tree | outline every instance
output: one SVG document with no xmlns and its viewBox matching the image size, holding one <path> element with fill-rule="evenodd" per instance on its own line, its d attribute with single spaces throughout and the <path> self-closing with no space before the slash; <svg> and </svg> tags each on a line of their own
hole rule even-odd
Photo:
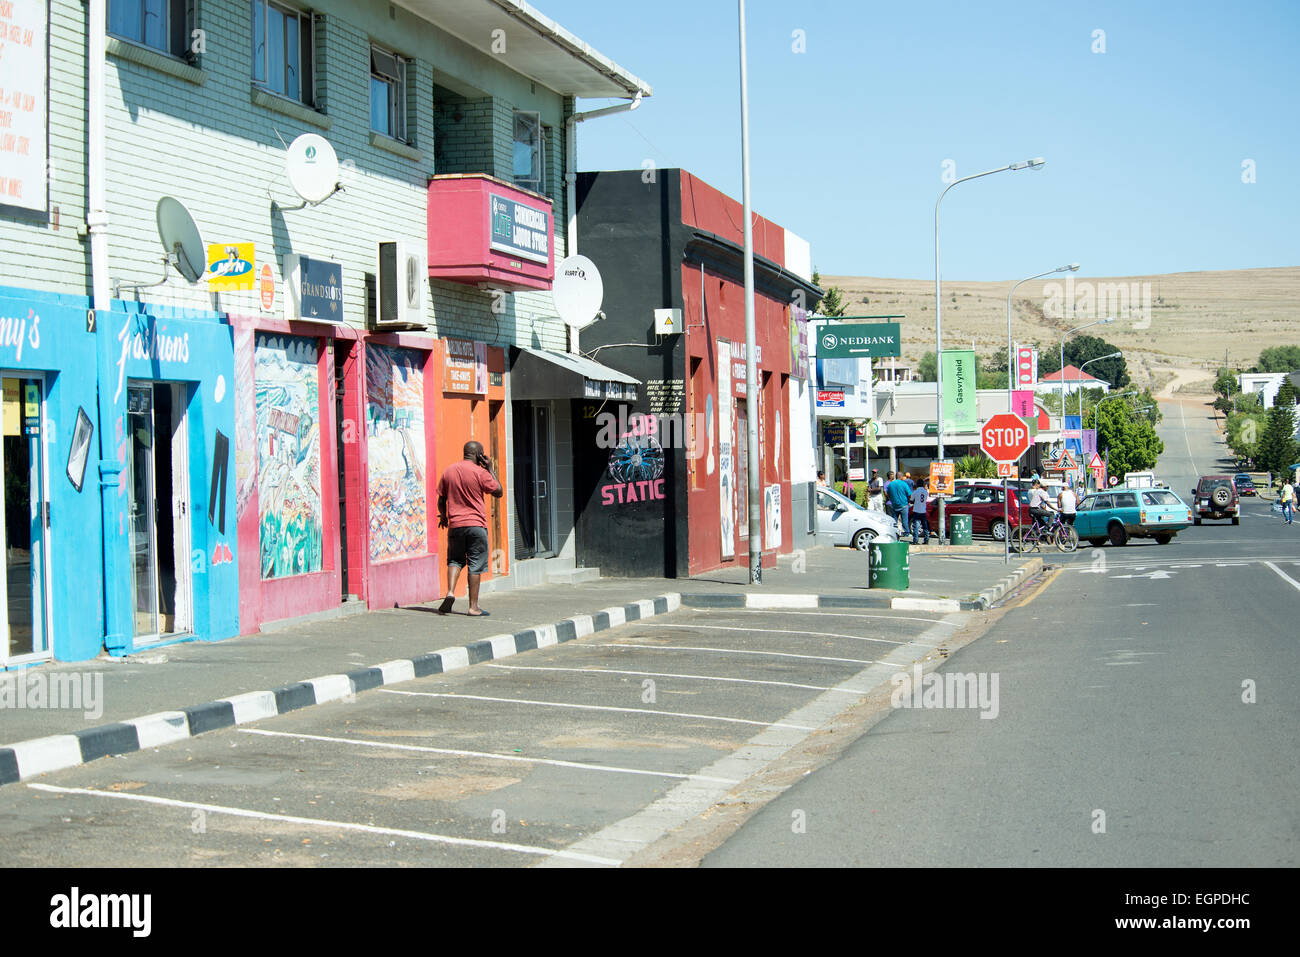
<svg viewBox="0 0 1300 957">
<path fill-rule="evenodd" d="M 978 455 L 966 455 L 957 460 L 954 465 L 954 478 L 994 478 L 996 474 L 996 463 L 985 454 Z"/>
<path fill-rule="evenodd" d="M 935 353 L 931 351 L 924 354 L 918 364 L 916 377 L 918 381 L 931 382 L 937 382 L 937 364 Z"/>
<path fill-rule="evenodd" d="M 1124 475 L 1131 471 L 1151 470 L 1164 450 L 1164 443 L 1156 434 L 1153 424 L 1144 416 L 1135 416 L 1125 402 L 1110 402 L 1102 405 L 1097 411 L 1098 425 L 1097 445 L 1099 449 L 1106 452 L 1111 474 Z"/>
<path fill-rule="evenodd" d="M 1267 415 L 1261 412 L 1233 413 L 1227 416 L 1227 444 L 1241 467 L 1259 467 L 1258 458 L 1259 437 L 1265 429 L 1267 421 Z"/>
<path fill-rule="evenodd" d="M 824 317 L 837 317 L 843 315 L 848 307 L 842 290 L 833 286 L 825 289 L 825 294 L 816 309 L 817 314 Z M 818 272 L 814 271 L 812 279 L 814 285 L 821 287 L 821 278 Z"/>
<path fill-rule="evenodd" d="M 982 367 L 977 366 L 977 389 L 990 389 L 1005 390 L 1007 386 L 1007 371 L 987 370 Z"/>
<path fill-rule="evenodd" d="M 1260 354 L 1258 366 L 1258 372 L 1287 372 L 1300 370 L 1300 346 L 1277 346 L 1264 349 Z"/>
<path fill-rule="evenodd" d="M 1255 452 L 1255 461 L 1258 468 L 1277 474 L 1287 471 L 1300 457 L 1300 449 L 1295 440 L 1295 391 L 1289 381 L 1284 381 L 1278 392 L 1273 408 L 1269 412 Z"/>
<path fill-rule="evenodd" d="M 1064 347 L 1066 363 L 1081 368 L 1084 363 L 1119 351 L 1116 346 L 1096 336 L 1079 335 L 1068 340 Z M 1130 381 L 1124 356 L 1120 356 L 1094 363 L 1086 372 L 1109 383 L 1112 388 L 1118 389 L 1128 385 Z"/>
</svg>

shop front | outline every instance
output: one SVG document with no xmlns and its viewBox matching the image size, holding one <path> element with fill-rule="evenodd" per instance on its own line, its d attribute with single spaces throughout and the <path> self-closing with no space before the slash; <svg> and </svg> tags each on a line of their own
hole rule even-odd
<svg viewBox="0 0 1300 957">
<path fill-rule="evenodd" d="M 127 655 L 156 644 L 195 638 L 215 641 L 238 633 L 238 563 L 240 552 L 235 523 L 235 485 L 230 480 L 235 430 L 234 358 L 231 327 L 218 314 L 119 301 L 97 319 L 100 441 L 102 459 L 105 649 L 112 654 Z"/>
<path fill-rule="evenodd" d="M 0 466 L 3 476 L 4 521 L 0 528 L 0 553 L 4 554 L 5 573 L 0 582 L 0 669 L 24 666 L 45 660 L 78 661 L 95 657 L 103 648 L 103 569 L 97 558 L 101 545 L 98 409 L 96 403 L 96 338 L 86 299 L 0 286 L 0 384 L 3 390 L 3 428 L 0 437 Z"/>
</svg>

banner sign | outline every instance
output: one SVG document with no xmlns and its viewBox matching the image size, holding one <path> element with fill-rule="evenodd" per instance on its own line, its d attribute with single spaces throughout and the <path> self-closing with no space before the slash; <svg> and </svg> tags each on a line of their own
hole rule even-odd
<svg viewBox="0 0 1300 957">
<path fill-rule="evenodd" d="M 789 332 L 791 347 L 791 376 L 800 379 L 807 379 L 809 375 L 809 352 L 807 312 L 805 308 L 792 304 L 790 308 Z"/>
<path fill-rule="evenodd" d="M 1015 385 L 1023 387 L 1032 387 L 1038 382 L 1038 357 L 1037 350 L 1031 346 L 1021 346 L 1017 345 L 1015 349 L 1016 363 L 1016 372 Z M 1023 417 L 1023 413 L 1016 413 Z"/>
<path fill-rule="evenodd" d="M 209 289 L 213 291 L 245 291 L 254 289 L 254 268 L 255 244 L 251 242 L 242 243 L 212 244 L 207 245 L 207 273 Z"/>
<path fill-rule="evenodd" d="M 843 408 L 845 404 L 845 394 L 841 391 L 835 391 L 819 390 L 817 393 L 817 408 Z"/>
<path fill-rule="evenodd" d="M 291 253 L 284 256 L 284 273 L 286 290 L 285 303 L 286 318 L 291 321 L 299 319 L 338 323 L 343 321 L 342 298 L 342 265 L 335 262 Z"/>
<path fill-rule="evenodd" d="M 720 514 L 720 537 L 721 557 L 725 559 L 734 556 L 735 527 L 734 523 L 736 470 L 732 444 L 733 436 L 731 364 L 732 360 L 731 343 L 720 338 L 717 342 L 718 370 L 718 415 Z"/>
<path fill-rule="evenodd" d="M 1012 398 L 1011 412 L 1020 418 L 1027 421 L 1036 417 L 1034 405 L 1035 393 L 1031 390 L 1013 390 L 1011 394 Z"/>
<path fill-rule="evenodd" d="M 950 496 L 954 495 L 954 463 L 950 461 L 937 461 L 930 464 L 928 490 L 930 494 Z"/>
<path fill-rule="evenodd" d="M 821 327 L 818 339 L 817 356 L 824 358 L 901 357 L 901 323 L 847 324 L 840 323 Z"/>
<path fill-rule="evenodd" d="M 550 222 L 551 214 L 545 210 L 537 209 L 513 199 L 490 193 L 490 246 L 494 250 L 543 263 L 549 263 L 551 227 Z"/>
<path fill-rule="evenodd" d="M 45 213 L 47 208 L 48 102 L 48 0 L 4 0 L 0 5 L 0 206 L 11 206 Z"/>
<path fill-rule="evenodd" d="M 1077 455 L 1082 455 L 1082 420 L 1080 416 L 1074 415 L 1066 415 L 1063 419 L 1063 427 L 1061 433 L 1065 446 L 1068 451 Z"/>
<path fill-rule="evenodd" d="M 971 350 L 954 350 L 942 352 L 943 400 L 943 411 L 942 418 L 945 434 L 955 432 L 974 432 L 977 427 L 976 365 L 975 353 Z"/>
<path fill-rule="evenodd" d="M 486 346 L 486 342 L 447 338 L 444 366 L 443 392 L 467 394 L 486 395 L 488 384 Z"/>
</svg>

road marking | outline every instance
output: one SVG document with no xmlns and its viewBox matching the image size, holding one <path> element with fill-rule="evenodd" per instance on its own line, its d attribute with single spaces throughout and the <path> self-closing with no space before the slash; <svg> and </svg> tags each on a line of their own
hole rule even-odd
<svg viewBox="0 0 1300 957">
<path fill-rule="evenodd" d="M 901 645 L 907 642 L 836 633 L 780 629 L 761 629 L 704 624 L 678 625 L 655 622 L 652 627 L 691 630 L 714 630 L 737 631 L 749 633 L 788 635 L 803 635 L 817 637 L 836 637 L 848 639 Z"/>
<path fill-rule="evenodd" d="M 518 844 L 466 838 L 378 826 L 257 811 L 249 809 L 193 802 L 126 792 L 109 792 L 86 788 L 69 788 L 37 783 L 28 783 L 29 788 L 49 793 L 85 795 L 203 811 L 210 813 L 326 829 L 353 831 L 381 836 L 398 837 L 448 845 L 505 851 L 547 857 L 557 857 L 607 866 L 618 866 L 619 860 L 576 852 Z"/>
<path fill-rule="evenodd" d="M 778 681 L 702 675 L 646 672 L 598 668 L 578 668 L 535 666 L 514 666 L 491 663 L 489 667 L 512 670 L 571 672 L 600 675 L 628 675 L 646 677 L 677 678 L 681 679 L 777 686 L 808 690 L 833 691 L 840 690 L 831 687 Z"/>
<path fill-rule="evenodd" d="M 1194 457 L 1191 450 L 1189 435 L 1187 429 L 1185 417 L 1185 409 L 1180 401 L 1178 405 L 1183 428 L 1184 436 L 1189 458 L 1189 463 L 1193 466 L 1192 470 L 1194 474 L 1201 474 L 1195 465 Z"/>
<path fill-rule="evenodd" d="M 699 719 L 759 726 L 769 728 L 777 727 L 811 731 L 816 729 L 808 726 L 784 724 L 732 717 L 612 706 L 509 698 L 461 694 L 404 691 L 382 688 L 380 692 L 410 696 L 420 696 L 461 700 L 468 700 L 549 707 L 662 716 L 678 718 Z"/>
<path fill-rule="evenodd" d="M 1160 569 L 1144 574 L 1111 575 L 1110 578 L 1115 579 L 1127 579 L 1142 578 L 1152 580 L 1170 579 L 1177 571 L 1170 572 Z"/>
<path fill-rule="evenodd" d="M 1026 598 L 1014 607 L 1019 608 L 1025 607 L 1038 597 L 1065 569 L 1063 567 L 1059 567 L 1051 572 L 1045 580 Z"/>
<path fill-rule="evenodd" d="M 1264 564 L 1266 565 L 1278 574 L 1278 575 L 1291 584 L 1300 591 L 1300 583 L 1283 572 L 1273 562 L 1265 562 Z"/>
<path fill-rule="evenodd" d="M 355 745 L 382 749 L 407 751 L 510 762 L 538 764 L 592 771 L 699 780 L 721 783 L 736 784 L 737 780 L 681 773 L 592 764 L 577 762 L 475 751 L 400 744 L 334 736 L 316 735 L 251 728 L 239 728 L 240 733 Z"/>
<path fill-rule="evenodd" d="M 739 654 L 761 656 L 783 657 L 787 658 L 860 664 L 881 664 L 885 662 L 868 659 L 855 659 L 825 656 L 820 656 L 738 649 L 691 646 L 662 646 L 627 643 L 606 643 L 588 645 L 588 647 L 610 647 L 643 650 L 674 651 L 696 651 L 735 655 Z"/>
<path fill-rule="evenodd" d="M 959 627 L 958 623 L 950 622 L 943 618 L 930 618 L 911 616 L 847 613 L 837 613 L 820 611 L 784 611 L 780 613 L 783 617 L 796 615 L 826 617 L 841 617 L 923 622 L 932 625 L 940 624 L 950 627 Z M 733 618 L 739 620 L 738 616 L 727 614 L 723 619 Z"/>
</svg>

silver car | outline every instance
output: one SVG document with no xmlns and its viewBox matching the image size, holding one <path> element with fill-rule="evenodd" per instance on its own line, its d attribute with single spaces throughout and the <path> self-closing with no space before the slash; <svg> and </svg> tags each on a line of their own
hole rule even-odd
<svg viewBox="0 0 1300 957">
<path fill-rule="evenodd" d="M 872 542 L 891 543 L 898 541 L 897 525 L 882 512 L 866 509 L 842 495 L 826 487 L 817 487 L 816 492 L 817 520 L 817 532 L 829 535 L 833 545 L 847 545 L 860 550 L 866 550 Z"/>
</svg>

